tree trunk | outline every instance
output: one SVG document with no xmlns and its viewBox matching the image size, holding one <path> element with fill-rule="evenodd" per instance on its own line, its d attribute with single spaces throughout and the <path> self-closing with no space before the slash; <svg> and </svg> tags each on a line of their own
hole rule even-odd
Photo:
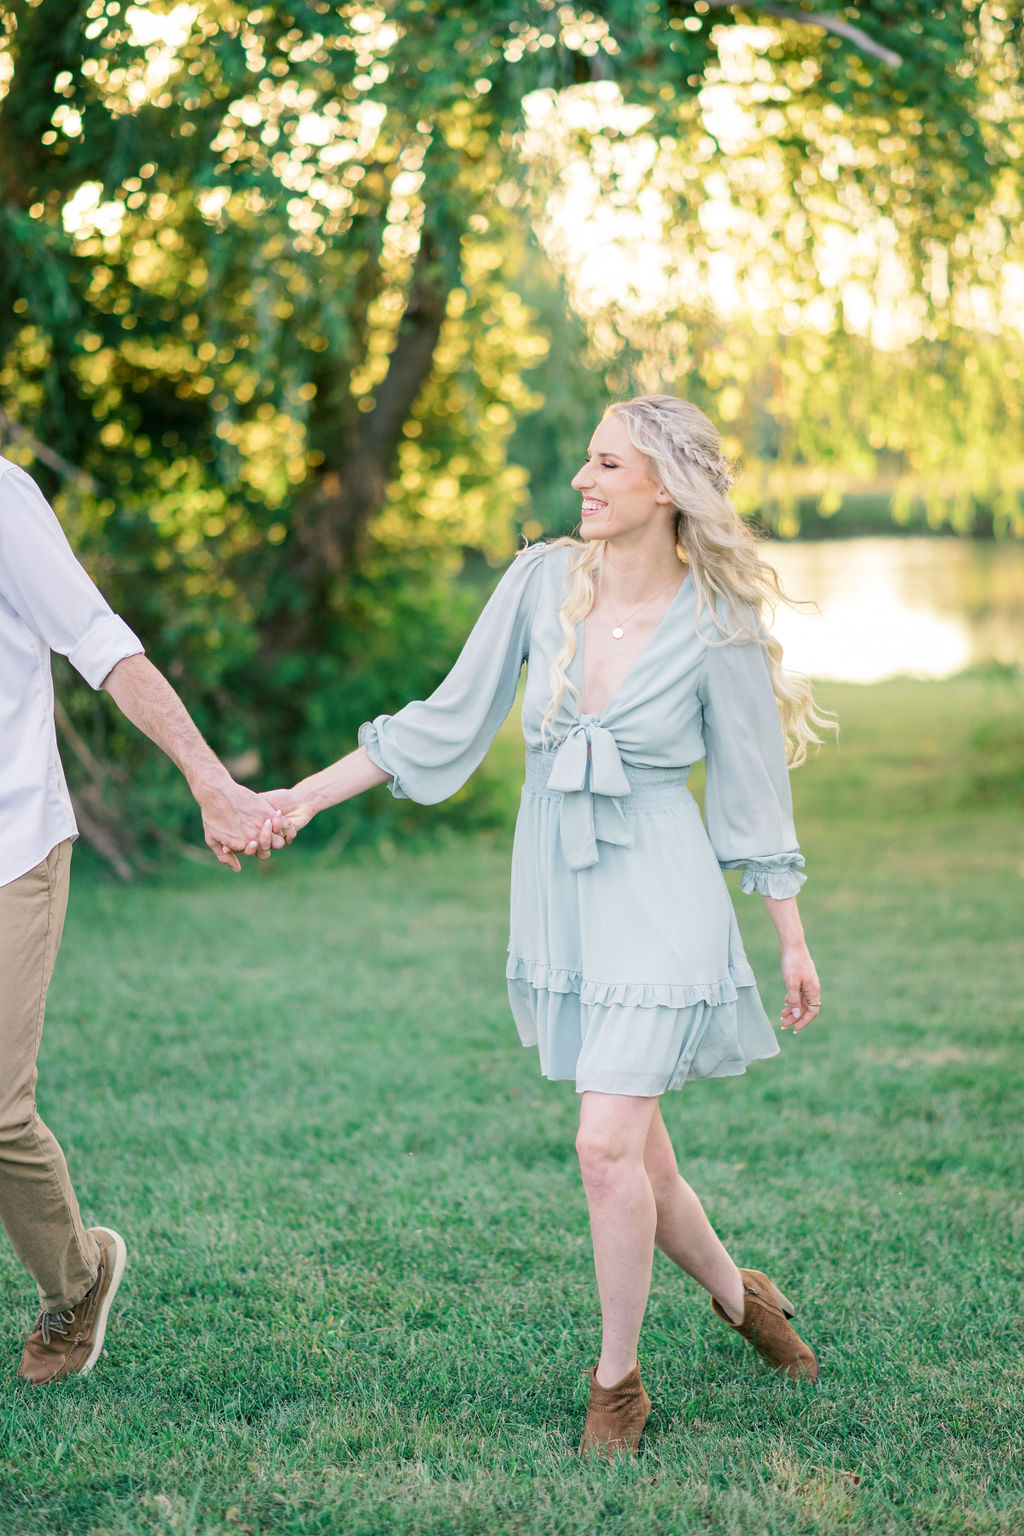
<svg viewBox="0 0 1024 1536">
<path fill-rule="evenodd" d="M 385 374 L 369 411 L 352 413 L 351 425 L 337 433 L 320 482 L 296 515 L 289 565 L 290 579 L 303 594 L 302 610 L 282 612 L 270 626 L 272 649 L 276 652 L 316 642 L 330 606 L 330 594 L 339 577 L 357 560 L 369 527 L 383 507 L 405 421 L 430 373 L 446 314 L 448 299 L 459 275 L 459 231 L 447 226 L 442 232 L 427 213 L 413 268 L 407 303 Z"/>
</svg>

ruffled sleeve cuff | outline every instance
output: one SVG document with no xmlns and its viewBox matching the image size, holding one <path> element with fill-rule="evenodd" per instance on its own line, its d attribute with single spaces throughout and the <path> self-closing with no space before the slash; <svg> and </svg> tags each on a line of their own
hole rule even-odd
<svg viewBox="0 0 1024 1536">
<path fill-rule="evenodd" d="M 802 872 L 805 860 L 799 852 L 768 857 L 736 861 L 732 867 L 742 866 L 743 871 L 740 887 L 744 894 L 758 894 L 778 900 L 786 899 L 797 895 L 807 878 Z"/>
<path fill-rule="evenodd" d="M 371 722 L 367 722 L 360 726 L 358 733 L 358 743 L 367 753 L 376 766 L 389 775 L 388 787 L 395 798 L 411 798 L 408 793 L 402 786 L 396 769 L 389 763 L 383 739 L 383 729 L 392 716 L 382 715 L 377 717 Z"/>
</svg>

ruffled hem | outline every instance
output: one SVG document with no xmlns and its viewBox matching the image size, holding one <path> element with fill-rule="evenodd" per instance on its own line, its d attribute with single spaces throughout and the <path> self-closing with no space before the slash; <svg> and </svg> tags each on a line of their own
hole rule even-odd
<svg viewBox="0 0 1024 1536">
<path fill-rule="evenodd" d="M 778 1055 L 779 1045 L 754 986 L 739 989 L 735 1000 L 716 1006 L 701 1002 L 683 1008 L 585 1005 L 577 994 L 538 990 L 522 979 L 509 980 L 509 1004 L 523 1045 L 537 1048 L 542 1076 L 552 1080 L 574 1080 L 577 1091 L 652 1097 L 695 1080 L 742 1074 L 752 1062 Z"/>
<path fill-rule="evenodd" d="M 407 799 L 411 798 L 400 782 L 399 777 L 387 763 L 380 739 L 380 734 L 375 721 L 362 724 L 358 732 L 358 745 L 364 749 L 377 767 L 390 776 L 387 787 L 395 798 Z"/>
<path fill-rule="evenodd" d="M 572 970 L 559 969 L 509 953 L 505 974 L 509 981 L 524 981 L 536 990 L 561 994 L 578 994 L 582 1006 L 664 1008 L 679 1009 L 702 1003 L 717 1007 L 737 1000 L 739 988 L 756 986 L 753 970 L 745 963 L 730 966 L 729 975 L 717 981 L 686 984 L 593 981 Z"/>
</svg>

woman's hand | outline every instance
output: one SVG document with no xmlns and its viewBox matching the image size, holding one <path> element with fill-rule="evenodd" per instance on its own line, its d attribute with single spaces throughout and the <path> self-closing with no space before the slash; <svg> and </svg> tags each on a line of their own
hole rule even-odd
<svg viewBox="0 0 1024 1536">
<path fill-rule="evenodd" d="M 780 1015 L 783 1028 L 792 1026 L 797 1033 L 812 1022 L 820 1010 L 821 1000 L 820 981 L 805 942 L 782 948 L 782 974 L 786 989 L 785 1003 Z"/>
<path fill-rule="evenodd" d="M 282 789 L 263 792 L 261 799 L 273 806 L 276 814 L 283 819 L 286 842 L 291 842 L 297 832 L 307 825 L 316 812 L 308 800 L 295 789 Z M 245 846 L 246 855 L 262 855 L 261 841 L 252 840 Z"/>
<path fill-rule="evenodd" d="M 806 1027 L 818 1014 L 821 1001 L 820 982 L 806 944 L 795 897 L 777 899 L 765 895 L 764 901 L 779 938 L 783 978 L 786 988 L 786 998 L 781 1014 L 782 1028 L 793 1026 L 795 1033 Z"/>
</svg>

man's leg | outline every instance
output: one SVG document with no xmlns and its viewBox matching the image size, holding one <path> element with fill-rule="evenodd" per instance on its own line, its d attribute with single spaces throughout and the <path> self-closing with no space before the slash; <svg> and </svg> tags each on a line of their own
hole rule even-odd
<svg viewBox="0 0 1024 1536">
<path fill-rule="evenodd" d="M 37 1382 L 90 1367 L 99 1349 L 90 1350 L 97 1320 L 105 1327 L 106 1311 L 123 1268 L 124 1246 L 114 1233 L 85 1231 L 61 1149 L 35 1108 L 36 1066 L 47 992 L 61 936 L 67 903 L 71 844 L 65 840 L 34 869 L 0 889 L 0 1220 L 19 1258 L 38 1285 L 41 1317 L 22 1360 L 22 1373 Z M 100 1279 L 103 1295 L 94 1295 Z"/>
</svg>

